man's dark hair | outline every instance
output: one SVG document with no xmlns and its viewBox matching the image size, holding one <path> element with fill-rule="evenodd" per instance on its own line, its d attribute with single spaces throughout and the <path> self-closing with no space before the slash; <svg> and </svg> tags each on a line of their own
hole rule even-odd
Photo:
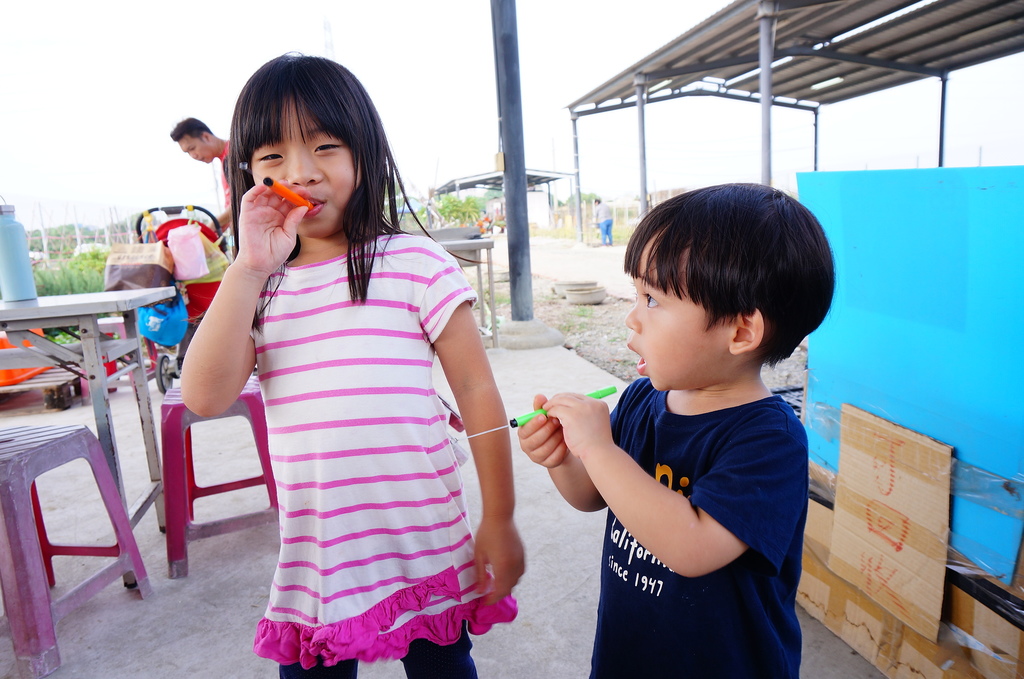
<svg viewBox="0 0 1024 679">
<path fill-rule="evenodd" d="M 710 328 L 729 319 L 760 310 L 767 326 L 760 350 L 762 362 L 771 366 L 788 357 L 804 338 L 822 323 L 830 307 L 834 290 L 834 264 L 831 249 L 820 223 L 806 207 L 781 191 L 760 184 L 726 184 L 689 191 L 660 204 L 644 216 L 626 247 L 624 272 L 648 286 L 692 301 L 707 310 Z"/>
<path fill-rule="evenodd" d="M 195 118 L 190 117 L 183 120 L 176 124 L 169 135 L 174 142 L 179 142 L 183 137 L 188 136 L 197 138 L 201 138 L 204 133 L 213 134 L 209 127 L 201 121 Z"/>
</svg>

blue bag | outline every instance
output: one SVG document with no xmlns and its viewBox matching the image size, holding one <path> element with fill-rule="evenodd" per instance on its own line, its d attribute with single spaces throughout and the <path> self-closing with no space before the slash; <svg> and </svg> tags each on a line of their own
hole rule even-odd
<svg viewBox="0 0 1024 679">
<path fill-rule="evenodd" d="M 160 345 L 169 347 L 174 346 L 181 342 L 187 332 L 188 322 L 185 302 L 180 292 L 177 292 L 173 301 L 138 308 L 138 314 L 139 332 L 145 337 Z"/>
</svg>

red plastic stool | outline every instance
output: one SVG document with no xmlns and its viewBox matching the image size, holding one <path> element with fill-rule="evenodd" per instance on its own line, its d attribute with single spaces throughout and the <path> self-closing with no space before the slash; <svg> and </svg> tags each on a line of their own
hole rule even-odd
<svg viewBox="0 0 1024 679">
<path fill-rule="evenodd" d="M 249 380 L 236 401 L 224 413 L 211 417 L 201 417 L 190 411 L 182 402 L 179 388 L 167 389 L 161 408 L 161 431 L 163 466 L 163 491 L 165 504 L 166 538 L 169 577 L 173 579 L 188 576 L 187 543 L 197 539 L 231 532 L 277 520 L 277 494 L 271 466 L 265 412 L 257 380 L 254 376 Z M 244 417 L 250 424 L 263 471 L 262 475 L 240 480 L 208 486 L 197 486 L 194 470 L 192 444 L 190 427 L 195 423 L 236 416 Z M 265 484 L 268 493 L 270 505 L 268 509 L 202 523 L 194 523 L 194 503 L 197 498 Z"/>
<path fill-rule="evenodd" d="M 125 506 L 119 494 L 101 445 L 93 433 L 84 425 L 22 427 L 0 429 L 0 539 L 4 547 L 0 554 L 0 583 L 19 671 L 24 676 L 35 678 L 47 676 L 61 666 L 56 639 L 55 624 L 119 577 L 125 576 L 125 582 L 134 582 L 141 597 L 149 596 L 151 588 L 130 524 Z M 34 486 L 35 479 L 41 474 L 83 457 L 91 468 L 113 528 L 116 544 L 112 547 L 53 545 L 47 539 Z M 49 588 L 53 585 L 52 560 L 53 555 L 112 556 L 116 558 L 61 597 L 53 601 Z"/>
</svg>

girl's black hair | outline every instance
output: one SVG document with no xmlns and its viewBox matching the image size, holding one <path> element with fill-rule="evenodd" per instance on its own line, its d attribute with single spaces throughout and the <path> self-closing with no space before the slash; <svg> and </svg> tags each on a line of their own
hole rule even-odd
<svg viewBox="0 0 1024 679">
<path fill-rule="evenodd" d="M 821 324 L 830 309 L 835 283 L 832 251 L 820 223 L 804 205 L 782 192 L 761 184 L 726 184 L 689 191 L 661 203 L 644 216 L 626 247 L 624 272 L 648 286 L 692 301 L 708 311 L 708 329 L 726 320 L 760 310 L 766 322 L 766 336 L 759 352 L 764 363 L 771 366 L 788 357 L 804 338 Z"/>
<path fill-rule="evenodd" d="M 305 134 L 321 131 L 341 139 L 351 149 L 358 182 L 344 211 L 342 226 L 349 243 L 347 266 L 351 298 L 359 302 L 365 302 L 379 235 L 399 233 L 399 200 L 411 209 L 379 116 L 365 88 L 348 69 L 329 59 L 295 54 L 287 54 L 269 61 L 253 74 L 238 97 L 231 124 L 228 170 L 231 186 L 233 214 L 237 222 L 242 196 L 255 184 L 251 174 L 238 168 L 251 162 L 253 153 L 262 146 L 282 142 L 289 122 L 294 115 Z M 258 327 L 263 302 L 253 326 Z"/>
</svg>

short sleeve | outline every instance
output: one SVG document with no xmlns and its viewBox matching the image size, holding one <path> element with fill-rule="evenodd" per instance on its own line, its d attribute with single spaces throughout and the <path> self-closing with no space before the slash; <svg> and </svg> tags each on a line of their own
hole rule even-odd
<svg viewBox="0 0 1024 679">
<path fill-rule="evenodd" d="M 693 505 L 701 508 L 763 558 L 760 563 L 770 575 L 778 574 L 806 509 L 808 473 L 806 435 L 795 418 L 784 418 L 788 426 L 779 427 L 779 414 L 761 412 L 758 422 L 734 432 L 713 466 L 695 482 L 691 498 Z"/>
<path fill-rule="evenodd" d="M 473 302 L 478 298 L 475 290 L 471 287 L 457 262 L 443 247 L 432 241 L 427 241 L 430 245 L 425 247 L 426 261 L 431 265 L 426 274 L 426 283 L 420 303 L 420 322 L 425 334 L 431 343 L 435 342 L 460 304 L 467 302 Z"/>
</svg>

